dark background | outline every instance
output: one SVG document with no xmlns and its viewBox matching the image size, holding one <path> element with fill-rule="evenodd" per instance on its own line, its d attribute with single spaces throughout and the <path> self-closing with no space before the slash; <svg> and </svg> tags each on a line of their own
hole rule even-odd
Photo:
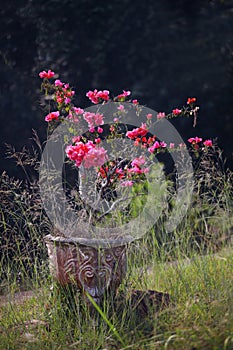
<svg viewBox="0 0 233 350">
<path fill-rule="evenodd" d="M 4 2 L 0 11 L 0 118 L 1 122 L 0 157 L 0 171 L 6 170 L 11 175 L 18 177 L 24 176 L 13 160 L 5 159 L 5 143 L 12 144 L 18 150 L 29 144 L 33 128 L 37 131 L 42 141 L 46 140 L 46 131 L 47 125 L 44 121 L 45 112 L 41 105 L 39 71 L 51 69 L 58 73 L 61 81 L 70 82 L 76 91 L 76 105 L 86 107 L 91 105 L 85 95 L 89 89 L 108 89 L 116 95 L 124 89 L 131 90 L 140 103 L 158 111 L 170 112 L 171 109 L 184 105 L 188 97 L 197 97 L 200 110 L 197 128 L 193 130 L 191 120 L 176 120 L 176 127 L 184 138 L 195 136 L 202 136 L 206 138 L 217 138 L 227 160 L 227 165 L 233 168 L 232 157 L 233 103 L 232 99 L 233 83 L 233 1 L 181 0 L 144 0 L 101 1 L 97 0 L 16 0 Z"/>
</svg>

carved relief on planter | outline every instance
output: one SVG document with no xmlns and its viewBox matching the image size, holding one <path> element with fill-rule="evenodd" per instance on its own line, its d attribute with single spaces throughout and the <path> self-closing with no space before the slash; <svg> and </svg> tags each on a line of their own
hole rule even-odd
<svg viewBox="0 0 233 350">
<path fill-rule="evenodd" d="M 80 290 L 84 290 L 87 292 L 98 302 L 106 291 L 116 292 L 116 291 L 125 275 L 126 271 L 126 264 L 125 247 L 123 246 L 108 248 L 95 248 L 77 243 L 70 239 L 48 235 L 44 238 L 48 249 L 50 268 L 53 277 L 63 286 L 69 284 L 76 284 Z"/>
</svg>

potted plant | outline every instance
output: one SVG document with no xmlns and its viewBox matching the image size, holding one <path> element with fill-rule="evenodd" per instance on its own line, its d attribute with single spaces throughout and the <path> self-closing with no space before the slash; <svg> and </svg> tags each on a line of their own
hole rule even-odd
<svg viewBox="0 0 233 350">
<path fill-rule="evenodd" d="M 162 168 L 158 163 L 159 157 L 169 154 L 175 168 L 177 181 L 175 199 L 176 203 L 166 226 L 167 231 L 173 230 L 185 214 L 190 201 L 193 182 L 192 160 L 182 139 L 168 119 L 179 117 L 194 117 L 195 124 L 198 109 L 195 98 L 189 98 L 186 105 L 180 109 L 175 109 L 168 115 L 162 112 L 158 113 L 139 104 L 137 100 L 130 98 L 132 92 L 123 90 L 123 92 L 113 98 L 108 90 L 90 91 L 85 95 L 91 100 L 93 106 L 84 109 L 73 104 L 75 93 L 70 85 L 59 80 L 55 73 L 50 70 L 39 73 L 43 80 L 42 89 L 45 94 L 45 101 L 49 102 L 50 109 L 44 120 L 49 123 L 49 136 L 42 157 L 40 169 L 40 191 L 45 209 L 54 226 L 54 232 L 45 238 L 48 250 L 52 274 L 61 285 L 74 284 L 82 291 L 86 292 L 99 304 L 106 291 L 116 292 L 126 272 L 126 249 L 128 244 L 146 234 L 162 213 L 167 203 L 167 184 Z M 200 149 L 205 150 L 212 145 L 212 141 L 195 137 L 188 140 L 195 153 Z"/>
</svg>

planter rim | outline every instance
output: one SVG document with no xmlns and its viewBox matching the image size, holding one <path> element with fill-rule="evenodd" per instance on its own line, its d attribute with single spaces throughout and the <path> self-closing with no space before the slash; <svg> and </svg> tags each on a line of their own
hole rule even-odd
<svg viewBox="0 0 233 350">
<path fill-rule="evenodd" d="M 47 242 L 52 242 L 56 244 L 63 243 L 87 246 L 95 248 L 103 248 L 108 249 L 121 246 L 125 246 L 128 245 L 128 242 L 125 242 L 125 239 L 108 239 L 104 240 L 79 238 L 72 237 L 67 237 L 56 235 L 49 234 L 44 237 L 45 244 Z"/>
</svg>

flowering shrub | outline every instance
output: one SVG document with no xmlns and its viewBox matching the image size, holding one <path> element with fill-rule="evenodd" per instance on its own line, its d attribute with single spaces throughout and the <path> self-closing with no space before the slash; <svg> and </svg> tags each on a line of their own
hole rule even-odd
<svg viewBox="0 0 233 350">
<path fill-rule="evenodd" d="M 73 142 L 67 146 L 65 150 L 67 158 L 77 167 L 91 168 L 95 168 L 97 174 L 96 179 L 96 186 L 103 198 L 107 198 L 106 194 L 113 193 L 119 184 L 122 188 L 135 186 L 141 183 L 145 182 L 145 175 L 149 173 L 150 169 L 147 165 L 145 157 L 141 155 L 130 160 L 119 157 L 111 158 L 103 145 L 103 141 L 107 139 L 110 140 L 119 137 L 131 140 L 134 146 L 148 152 L 148 156 L 152 157 L 160 153 L 171 152 L 186 146 L 183 144 L 176 145 L 173 141 L 168 144 L 164 141 L 159 139 L 149 131 L 151 123 L 157 120 L 162 123 L 164 119 L 170 119 L 180 117 L 194 117 L 194 127 L 196 123 L 197 113 L 199 108 L 196 104 L 196 98 L 192 97 L 187 99 L 186 105 L 181 108 L 174 108 L 171 113 L 167 114 L 163 112 L 155 113 L 148 113 L 144 122 L 138 127 L 130 127 L 125 129 L 125 134 L 119 133 L 119 128 L 124 122 L 124 117 L 127 112 L 124 103 L 129 103 L 136 111 L 140 110 L 139 102 L 135 99 L 131 99 L 131 92 L 125 90 L 113 98 L 108 90 L 100 90 L 88 91 L 86 95 L 89 100 L 95 105 L 101 104 L 104 105 L 113 102 L 117 104 L 117 114 L 110 125 L 106 126 L 104 115 L 98 111 L 94 112 L 86 111 L 79 106 L 75 106 L 74 101 L 75 92 L 69 85 L 55 78 L 55 73 L 50 70 L 48 72 L 44 71 L 38 74 L 43 79 L 42 88 L 47 96 L 49 94 L 54 101 L 54 110 L 45 116 L 45 121 L 52 125 L 56 125 L 65 121 L 70 120 L 77 124 L 85 120 L 87 132 L 77 135 L 73 135 Z M 213 146 L 212 141 L 195 136 L 188 139 L 188 143 L 193 151 L 194 155 L 198 155 L 200 151 L 206 152 L 208 148 Z"/>
</svg>

